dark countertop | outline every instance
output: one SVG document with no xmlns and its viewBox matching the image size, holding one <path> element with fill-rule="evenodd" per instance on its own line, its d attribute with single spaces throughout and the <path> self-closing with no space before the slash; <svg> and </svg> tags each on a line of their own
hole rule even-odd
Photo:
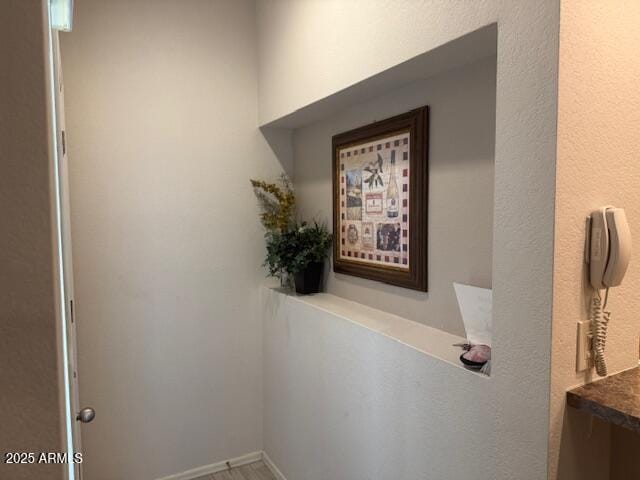
<svg viewBox="0 0 640 480">
<path fill-rule="evenodd" d="M 567 403 L 577 409 L 588 412 L 611 423 L 622 426 L 640 433 L 640 367 L 636 367 L 580 387 L 567 392 Z"/>
</svg>

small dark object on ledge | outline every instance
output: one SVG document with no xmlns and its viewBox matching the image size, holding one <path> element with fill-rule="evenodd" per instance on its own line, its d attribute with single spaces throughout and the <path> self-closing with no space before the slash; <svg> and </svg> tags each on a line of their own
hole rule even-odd
<svg viewBox="0 0 640 480">
<path fill-rule="evenodd" d="M 461 347 L 466 351 L 460 355 L 461 362 L 467 367 L 471 369 L 478 370 L 482 368 L 491 358 L 491 347 L 484 345 L 472 345 L 468 344 Z"/>
<path fill-rule="evenodd" d="M 307 265 L 306 268 L 296 273 L 294 277 L 295 283 L 295 289 L 298 294 L 311 294 L 320 292 L 324 269 L 324 263 L 320 262 L 312 262 Z"/>
</svg>

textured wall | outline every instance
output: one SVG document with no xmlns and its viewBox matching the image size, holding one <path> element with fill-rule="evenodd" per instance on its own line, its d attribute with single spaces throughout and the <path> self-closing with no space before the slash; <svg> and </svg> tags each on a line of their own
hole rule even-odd
<svg viewBox="0 0 640 480">
<path fill-rule="evenodd" d="M 494 215 L 492 280 L 494 293 L 494 367 L 492 371 L 492 410 L 486 421 L 491 422 L 496 448 L 486 454 L 492 456 L 496 469 L 494 478 L 540 478 L 547 470 L 548 419 L 555 175 L 559 0 L 538 1 L 483 0 L 474 2 L 362 0 L 348 2 L 311 0 L 302 1 L 266 0 L 259 3 L 260 119 L 265 123 L 283 116 L 475 29 L 494 22 L 498 23 Z M 452 388 L 447 381 L 441 388 Z"/>
<path fill-rule="evenodd" d="M 575 370 L 576 354 L 576 321 L 588 318 L 588 307 L 591 293 L 585 275 L 583 256 L 585 217 L 594 209 L 609 204 L 625 208 L 636 247 L 629 269 L 622 285 L 611 290 L 609 301 L 612 316 L 607 343 L 607 356 L 610 374 L 637 365 L 640 299 L 640 266 L 637 247 L 640 230 L 640 70 L 637 55 L 640 50 L 640 3 L 619 0 L 607 2 L 566 0 L 562 3 L 559 86 L 557 192 L 554 280 L 553 336 L 550 447 L 550 478 L 608 479 L 609 428 L 596 422 L 590 435 L 589 418 L 575 412 L 565 411 L 565 389 L 596 379 L 595 371 L 577 374 Z"/>
<path fill-rule="evenodd" d="M 327 292 L 464 336 L 464 330 L 452 282 L 466 283 L 491 288 L 493 215 L 495 115 L 495 77 L 496 65 L 494 57 L 411 85 L 348 109 L 314 124 L 296 130 L 294 136 L 294 181 L 301 214 L 306 219 L 314 217 L 332 224 L 331 146 L 332 135 L 425 105 L 430 105 L 429 188 L 428 293 L 413 291 L 351 276 L 328 272 Z"/>
<path fill-rule="evenodd" d="M 73 245 L 79 344 L 80 401 L 96 407 L 97 420 L 83 428 L 87 479 L 153 479 L 261 449 L 261 333 L 257 305 L 258 285 L 265 276 L 261 266 L 264 246 L 255 201 L 248 181 L 249 177 L 275 177 L 280 168 L 257 128 L 257 91 L 253 2 L 196 0 L 182 1 L 77 1 L 73 33 L 62 35 L 62 59 L 66 82 Z"/>
<path fill-rule="evenodd" d="M 288 480 L 404 480 L 495 479 L 495 459 L 493 455 L 491 391 L 493 380 L 451 365 L 333 313 L 295 298 L 264 288 L 262 292 L 264 305 L 264 411 L 265 415 L 264 448 Z M 355 313 L 359 312 L 358 304 L 352 303 Z M 512 478 L 542 478 L 524 475 Z"/>
<path fill-rule="evenodd" d="M 3 26 L 0 30 L 0 161 L 0 217 L 2 225 L 0 246 L 0 452 L 19 452 L 60 451 L 62 447 L 60 392 L 58 386 L 56 316 L 53 243 L 47 98 L 46 20 L 41 1 L 8 0 L 2 3 Z M 19 480 L 62 479 L 63 470 L 60 465 L 6 466 L 3 458 L 0 462 L 0 477 Z"/>
</svg>

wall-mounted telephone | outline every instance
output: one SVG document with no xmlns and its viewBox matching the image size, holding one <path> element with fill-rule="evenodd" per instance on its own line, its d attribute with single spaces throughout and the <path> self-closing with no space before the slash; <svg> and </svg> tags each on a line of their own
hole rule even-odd
<svg viewBox="0 0 640 480">
<path fill-rule="evenodd" d="M 594 360 L 597 373 L 602 376 L 607 376 L 607 368 L 604 354 L 606 341 L 607 327 L 612 313 L 606 310 L 609 288 L 621 284 L 629 263 L 631 254 L 631 235 L 624 209 L 607 206 L 594 211 L 587 220 L 588 227 L 587 242 L 585 255 L 589 268 L 589 281 L 596 293 L 593 299 L 591 315 L 592 319 Z M 603 289 L 607 290 L 603 301 L 600 292 Z"/>
</svg>

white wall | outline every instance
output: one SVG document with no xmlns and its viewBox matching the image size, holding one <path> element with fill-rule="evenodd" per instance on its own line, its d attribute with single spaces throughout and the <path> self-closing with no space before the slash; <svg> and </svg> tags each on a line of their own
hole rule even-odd
<svg viewBox="0 0 640 480">
<path fill-rule="evenodd" d="M 257 304 L 257 287 L 264 275 L 262 269 L 263 239 L 249 177 L 275 177 L 280 168 L 257 128 L 257 99 L 254 3 L 250 1 L 84 0 L 77 2 L 73 32 L 62 36 L 62 57 L 66 83 L 66 105 L 70 156 L 72 227 L 78 328 L 81 403 L 96 407 L 96 421 L 83 427 L 86 479 L 152 479 L 223 460 L 261 449 L 261 335 Z"/>
<path fill-rule="evenodd" d="M 640 299 L 640 264 L 637 247 L 640 234 L 640 90 L 640 64 L 637 59 L 640 48 L 640 3 L 618 0 L 607 2 L 566 0 L 562 2 L 559 87 L 557 192 L 554 279 L 553 339 L 550 440 L 550 477 L 563 479 L 607 479 L 609 474 L 609 427 L 596 422 L 591 432 L 589 417 L 565 408 L 565 390 L 598 378 L 594 371 L 576 373 L 576 321 L 588 319 L 591 293 L 585 274 L 583 255 L 586 216 L 593 210 L 609 204 L 625 208 L 636 246 L 635 252 L 622 285 L 611 290 L 609 304 L 612 315 L 607 342 L 607 357 L 610 374 L 637 365 Z M 635 462 L 639 448 L 636 443 Z"/>
<path fill-rule="evenodd" d="M 307 220 L 313 217 L 331 224 L 332 215 L 331 152 L 332 135 L 426 105 L 430 105 L 429 180 L 428 293 L 413 291 L 351 276 L 329 272 L 326 287 L 327 292 L 417 321 L 464 336 L 464 329 L 452 285 L 454 281 L 490 288 L 492 259 L 494 151 L 495 129 L 495 80 L 496 64 L 495 56 L 466 67 L 456 69 L 410 85 L 376 99 L 355 106 L 314 124 L 294 131 L 294 179 L 300 214 Z"/>
<path fill-rule="evenodd" d="M 498 24 L 494 214 L 492 284 L 494 292 L 494 339 L 491 400 L 491 410 L 478 427 L 481 432 L 488 428 L 495 437 L 495 448 L 486 453 L 494 457 L 495 475 L 489 478 L 541 478 L 547 470 L 550 343 L 551 327 L 553 238 L 554 217 L 559 0 L 537 2 L 497 0 L 485 0 L 474 2 L 425 1 L 355 0 L 350 2 L 310 0 L 300 1 L 266 0 L 259 3 L 260 117 L 262 123 L 268 123 L 464 34 L 494 22 Z M 450 382 L 442 382 L 441 389 L 457 388 Z"/>
<path fill-rule="evenodd" d="M 348 320 L 344 316 L 267 288 L 262 290 L 264 306 L 264 331 L 265 413 L 264 446 L 266 452 L 288 480 L 410 480 L 495 479 L 495 439 L 491 399 L 492 379 L 470 372 L 414 349 L 385 335 Z M 358 304 L 353 303 L 354 316 L 360 312 Z M 525 474 L 514 478 L 541 478 Z"/>
<path fill-rule="evenodd" d="M 3 455 L 0 465 L 0 477 L 18 480 L 57 480 L 63 478 L 63 466 L 59 464 L 7 465 L 4 461 L 4 452 L 62 451 L 62 404 L 59 383 L 55 274 L 54 267 L 53 203 L 50 149 L 48 100 L 49 84 L 46 3 L 41 1 L 8 0 L 1 3 L 3 27 L 0 31 L 0 423 L 0 451 Z"/>
</svg>

